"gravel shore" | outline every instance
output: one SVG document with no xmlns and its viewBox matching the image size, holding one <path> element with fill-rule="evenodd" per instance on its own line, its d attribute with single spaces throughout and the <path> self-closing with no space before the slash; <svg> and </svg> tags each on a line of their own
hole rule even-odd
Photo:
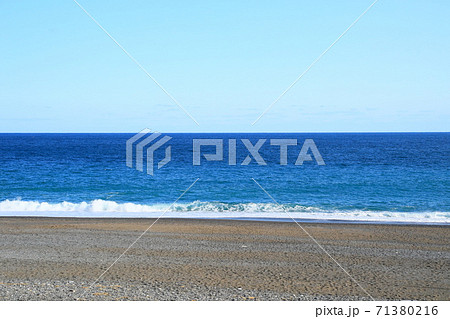
<svg viewBox="0 0 450 319">
<path fill-rule="evenodd" d="M 450 294 L 450 228 L 446 226 L 371 225 L 351 224 L 302 224 L 305 228 L 323 247 L 364 289 L 359 286 L 315 243 L 295 223 L 218 220 L 161 219 L 96 282 L 98 278 L 136 239 L 155 220 L 149 219 L 21 218 L 2 217 L 0 223 L 0 300 L 369 300 L 366 290 L 374 299 L 391 300 L 407 299 L 430 300 L 450 300 Z"/>
</svg>

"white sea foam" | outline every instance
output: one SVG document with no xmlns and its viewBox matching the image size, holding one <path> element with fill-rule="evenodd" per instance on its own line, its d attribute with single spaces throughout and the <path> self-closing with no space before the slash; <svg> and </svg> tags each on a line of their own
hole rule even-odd
<svg viewBox="0 0 450 319">
<path fill-rule="evenodd" d="M 270 203 L 251 203 L 233 204 L 213 202 L 193 202 L 173 205 L 167 204 L 161 204 L 147 205 L 131 203 L 119 203 L 112 201 L 98 199 L 90 202 L 73 203 L 69 202 L 53 203 L 34 201 L 6 200 L 0 202 L 0 216 L 33 216 L 56 217 L 159 217 L 164 213 L 164 218 L 237 218 L 260 219 L 290 219 L 290 217 L 303 220 L 333 221 L 332 220 L 367 222 L 398 223 L 413 223 L 450 224 L 450 212 L 403 212 L 381 211 L 349 210 L 325 210 L 314 207 L 298 205 L 286 205 L 282 208 L 278 205 Z"/>
</svg>

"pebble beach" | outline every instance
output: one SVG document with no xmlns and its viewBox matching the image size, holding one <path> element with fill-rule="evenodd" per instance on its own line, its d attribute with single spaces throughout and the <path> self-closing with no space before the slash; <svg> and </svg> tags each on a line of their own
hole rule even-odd
<svg viewBox="0 0 450 319">
<path fill-rule="evenodd" d="M 354 282 L 296 223 L 221 220 L 160 219 L 102 276 L 98 278 L 154 221 L 154 219 L 72 218 L 30 218 L 2 217 L 0 223 L 0 300 L 372 300 L 446 300 L 450 300 L 450 283 L 448 273 L 450 262 L 450 230 L 449 226 L 376 225 L 352 224 L 303 224 L 304 229 L 353 277 Z"/>
</svg>

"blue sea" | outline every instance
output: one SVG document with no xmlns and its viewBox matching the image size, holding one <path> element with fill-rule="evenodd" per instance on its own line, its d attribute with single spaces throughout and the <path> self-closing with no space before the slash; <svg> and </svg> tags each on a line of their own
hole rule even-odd
<svg viewBox="0 0 450 319">
<path fill-rule="evenodd" d="M 155 152 L 155 164 L 153 176 L 142 172 L 126 165 L 126 142 L 135 134 L 0 134 L 0 216 L 139 217 L 162 217 L 261 219 L 281 220 L 292 217 L 307 221 L 337 221 L 395 223 L 431 223 L 448 224 L 450 220 L 450 133 L 213 133 L 163 133 L 172 139 Z M 193 139 L 219 139 L 223 141 L 223 160 L 209 161 L 203 155 L 215 153 L 215 146 L 201 146 L 201 165 L 193 165 Z M 318 165 L 314 157 L 300 165 L 294 164 L 306 139 L 313 140 L 326 165 Z M 269 143 L 271 139 L 297 139 L 298 146 L 288 146 L 287 165 L 280 165 L 280 147 Z M 258 151 L 266 165 L 258 165 L 241 140 L 248 139 L 253 146 L 261 139 L 265 140 Z M 229 140 L 236 140 L 236 165 L 229 165 Z M 165 146 L 170 146 L 171 160 L 158 170 L 156 164 L 165 157 Z M 250 159 L 249 165 L 241 165 L 248 155 Z"/>
</svg>

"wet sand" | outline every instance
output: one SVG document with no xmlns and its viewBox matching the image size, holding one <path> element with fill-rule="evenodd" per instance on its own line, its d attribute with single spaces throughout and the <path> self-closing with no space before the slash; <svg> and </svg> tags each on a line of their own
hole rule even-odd
<svg viewBox="0 0 450 319">
<path fill-rule="evenodd" d="M 18 218 L 4 217 L 0 219 L 0 300 L 370 300 L 369 296 L 294 223 L 219 220 L 161 219 L 91 288 L 92 284 L 155 219 Z M 445 226 L 370 225 L 354 224 L 301 224 L 373 298 L 381 300 L 415 299 L 420 300 L 450 300 L 450 228 Z"/>
</svg>

